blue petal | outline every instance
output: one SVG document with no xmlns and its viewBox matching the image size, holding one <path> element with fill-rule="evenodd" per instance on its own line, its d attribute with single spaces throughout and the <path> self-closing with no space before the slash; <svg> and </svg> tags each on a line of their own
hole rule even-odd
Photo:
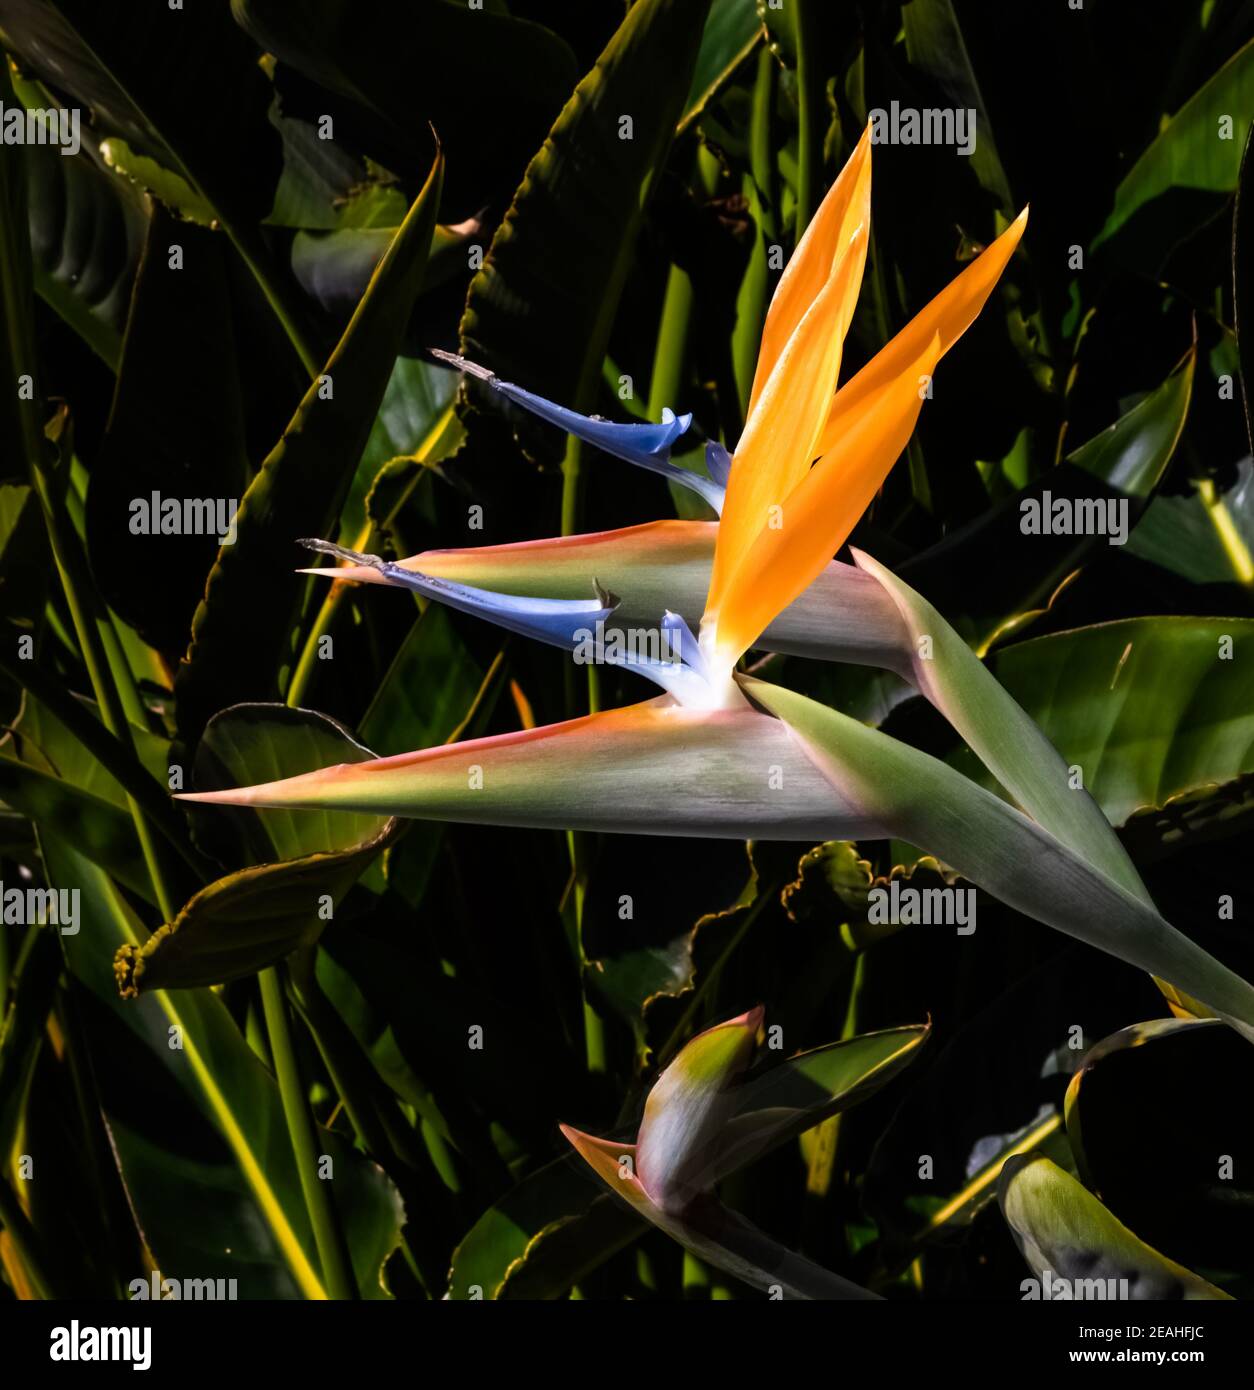
<svg viewBox="0 0 1254 1390">
<path fill-rule="evenodd" d="M 680 698 L 695 682 L 704 686 L 703 665 L 696 640 L 680 615 L 668 612 L 662 622 L 662 634 L 678 633 L 679 660 L 658 660 L 640 656 L 626 648 L 622 636 L 605 641 L 602 625 L 612 616 L 619 600 L 596 585 L 598 597 L 588 600 L 562 600 L 534 598 L 497 593 L 429 576 L 375 556 L 317 539 L 304 539 L 298 543 L 309 549 L 373 568 L 390 583 L 418 592 L 429 599 L 486 620 L 508 630 L 573 652 L 592 643 L 602 663 L 634 671 Z M 334 569 L 308 571 L 334 578 Z"/>
<path fill-rule="evenodd" d="M 565 600 L 523 597 L 492 592 L 426 575 L 372 555 L 359 553 L 326 541 L 306 539 L 298 542 L 308 548 L 375 569 L 391 583 L 416 591 L 425 597 L 466 613 L 486 619 L 507 630 L 567 649 L 573 649 L 578 642 L 575 633 L 611 616 L 618 602 L 613 596 L 598 590 L 598 597 L 587 600 Z"/>
<path fill-rule="evenodd" d="M 706 469 L 711 478 L 720 488 L 725 490 L 729 479 L 732 458 L 724 446 L 715 441 L 706 441 L 705 462 Z"/>
<path fill-rule="evenodd" d="M 664 409 L 662 423 L 616 423 L 597 416 L 585 416 L 544 399 L 516 385 L 503 381 L 493 373 L 457 355 L 431 348 L 431 355 L 453 367 L 475 377 L 540 418 L 620 459 L 657 473 L 696 492 L 717 512 L 721 511 L 724 487 L 669 461 L 671 446 L 691 427 L 691 412 L 678 417 L 668 409 Z"/>
<path fill-rule="evenodd" d="M 682 615 L 668 610 L 664 614 L 662 622 L 663 633 L 671 634 L 672 647 L 677 648 L 682 661 L 703 677 L 706 675 L 704 658 L 698 642 Z"/>
</svg>

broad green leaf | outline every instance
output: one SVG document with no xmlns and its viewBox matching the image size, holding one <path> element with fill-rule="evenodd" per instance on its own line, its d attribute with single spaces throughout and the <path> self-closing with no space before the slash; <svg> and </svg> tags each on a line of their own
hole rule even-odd
<svg viewBox="0 0 1254 1390">
<path fill-rule="evenodd" d="M 1093 244 L 1095 249 L 1110 241 L 1112 254 L 1150 273 L 1156 271 L 1173 247 L 1216 213 L 1223 198 L 1237 187 L 1240 164 L 1254 104 L 1254 44 L 1252 40 L 1232 56 L 1170 119 L 1118 185 L 1112 211 Z"/>
<path fill-rule="evenodd" d="M 993 652 L 989 665 L 1008 702 L 1017 700 L 1037 729 L 1059 750 L 1064 764 L 1080 768 L 1084 783 L 1112 825 L 1121 825 L 1142 808 L 1160 807 L 1171 798 L 1254 772 L 1254 713 L 1250 710 L 1248 668 L 1254 657 L 1254 619 L 1166 616 L 1128 619 L 1041 637 Z M 954 763 L 977 780 L 989 781 L 968 756 L 960 755 Z"/>
<path fill-rule="evenodd" d="M 106 801 L 119 810 L 129 810 L 128 795 L 134 798 L 151 824 L 191 863 L 196 859 L 187 846 L 185 814 L 170 801 L 167 779 L 169 741 L 144 727 L 129 725 L 127 747 L 103 726 L 96 706 L 66 690 L 62 680 L 37 662 L 6 661 L 0 656 L 0 668 L 21 685 L 21 705 L 13 723 L 7 752 L 81 790 Z"/>
<path fill-rule="evenodd" d="M 293 775 L 326 765 L 328 760 L 354 764 L 371 761 L 373 754 L 353 739 L 343 727 L 327 716 L 274 703 L 236 706 L 218 715 L 207 727 L 198 749 L 194 775 L 195 786 L 208 790 L 237 784 L 240 777 Z M 235 812 L 228 832 L 226 823 L 200 814 L 194 820 L 196 835 L 224 862 L 243 865 L 297 859 L 314 854 L 342 852 L 374 840 L 385 828 L 386 818 L 367 814 L 333 812 L 294 815 L 288 811 Z"/>
<path fill-rule="evenodd" d="M 176 681 L 178 726 L 183 739 L 195 740 L 213 712 L 244 700 L 277 696 L 281 656 L 290 649 L 292 627 L 306 581 L 294 573 L 294 542 L 304 536 L 325 536 L 333 529 L 384 395 L 414 298 L 421 284 L 440 196 L 443 157 L 437 155 L 428 180 L 375 274 L 366 293 L 325 368 L 323 381 L 314 383 L 239 504 L 236 543 L 222 547 L 192 625 L 191 644 Z M 246 635 L 241 635 L 241 615 L 247 615 Z"/>
<path fill-rule="evenodd" d="M 579 83 L 530 166 L 469 290 L 460 332 L 463 356 L 571 408 L 585 408 L 599 378 L 613 320 L 628 273 L 644 197 L 665 160 L 692 78 L 710 0 L 642 0 L 632 8 L 591 71 Z M 622 138 L 623 121 L 631 121 L 631 139 Z M 554 264 L 563 267 L 560 277 L 549 272 Z"/>
<path fill-rule="evenodd" d="M 762 24 L 758 16 L 756 0 L 712 0 L 695 65 L 688 97 L 678 126 L 681 132 L 696 121 L 755 48 L 763 32 Z"/>
<path fill-rule="evenodd" d="M 72 726 L 58 716 L 55 709 L 37 696 L 33 688 L 25 691 L 22 710 L 5 741 L 6 753 L 59 778 L 73 788 L 99 798 L 120 810 L 127 808 L 126 791 L 93 747 L 86 745 L 76 734 L 77 722 Z M 129 730 L 137 761 L 165 796 L 169 756 L 169 742 L 148 729 L 132 725 Z M 71 695 L 67 697 L 80 716 L 99 721 L 99 713 L 94 703 Z"/>
<path fill-rule="evenodd" d="M 901 8 L 906 50 L 911 66 L 928 76 L 952 108 L 973 111 L 978 135 L 970 159 L 971 166 L 982 187 L 995 198 L 1002 212 L 1012 217 L 1016 209 L 993 137 L 991 125 L 952 0 L 911 0 Z"/>
<path fill-rule="evenodd" d="M 272 264 L 257 226 L 269 208 L 282 161 L 279 135 L 265 118 L 272 94 L 251 45 L 221 5 L 182 8 L 105 7 L 88 0 L 4 0 L 0 5 L 0 29 L 35 73 L 88 108 L 97 131 L 123 139 L 131 149 L 177 174 L 204 200 L 249 265 L 274 306 L 287 321 L 296 348 L 311 373 L 316 369 L 290 285 Z M 204 110 L 218 110 L 216 121 L 203 120 Z M 220 100 L 229 89 L 231 101 Z"/>
<path fill-rule="evenodd" d="M 327 906 L 336 904 L 395 835 L 395 823 L 358 847 L 248 868 L 223 877 L 194 895 L 171 922 L 160 927 L 138 951 L 128 946 L 121 947 L 114 964 L 121 996 L 130 999 L 147 990 L 215 985 L 250 976 L 318 940 L 329 920 Z"/>
<path fill-rule="evenodd" d="M 102 166 L 97 135 L 84 124 L 80 135 L 81 149 L 72 156 L 52 147 L 36 145 L 26 149 L 30 221 L 30 237 L 37 294 L 114 370 L 118 369 L 129 299 L 142 248 L 149 213 L 141 193 L 111 176 Z M 15 95 L 22 104 L 35 109 L 55 108 L 56 102 L 42 86 L 14 74 Z"/>
<path fill-rule="evenodd" d="M 124 945 L 114 962 L 122 997 L 133 998 L 145 990 L 217 984 L 252 974 L 317 941 L 345 893 L 398 835 L 399 823 L 371 818 L 326 816 L 295 818 L 282 814 L 262 813 L 260 828 L 273 849 L 260 862 L 222 877 L 194 895 L 173 920 L 159 928 L 138 952 Z M 365 751 L 326 717 L 277 705 L 235 707 L 212 720 L 197 750 L 197 786 L 263 774 L 279 768 L 293 773 L 320 765 L 328 757 L 359 758 Z M 257 852 L 257 838 L 253 834 L 241 855 Z"/>
<path fill-rule="evenodd" d="M 1149 498 L 1162 478 L 1178 444 L 1189 409 L 1196 368 L 1196 344 L 1188 350 L 1164 382 L 1102 432 L 1072 450 L 1065 460 L 1128 498 L 1142 501 Z"/>
<path fill-rule="evenodd" d="M 1001 1173 L 999 1196 L 1003 1214 L 1030 1270 L 1043 1284 L 1045 1277 L 1067 1280 L 1073 1292 L 1077 1281 L 1089 1297 L 1106 1297 L 1106 1280 L 1127 1281 L 1127 1291 L 1110 1295 L 1134 1300 L 1225 1299 L 1227 1295 L 1142 1242 L 1077 1181 L 1046 1157 L 1019 1156 L 1006 1161 Z"/>
<path fill-rule="evenodd" d="M 35 260 L 35 287 L 38 294 L 115 372 L 119 368 L 127 310 L 144 239 L 145 215 L 137 199 L 115 192 L 107 179 L 84 155 L 66 159 L 45 148 L 35 147 L 30 160 L 31 192 L 31 237 Z"/>
</svg>

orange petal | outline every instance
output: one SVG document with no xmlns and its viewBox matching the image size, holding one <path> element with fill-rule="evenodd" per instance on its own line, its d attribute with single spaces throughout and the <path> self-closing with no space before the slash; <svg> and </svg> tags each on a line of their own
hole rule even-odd
<svg viewBox="0 0 1254 1390">
<path fill-rule="evenodd" d="M 861 286 L 870 216 L 871 150 L 869 127 L 806 229 L 775 291 L 764 328 L 746 424 L 733 460 L 722 517 L 707 610 L 712 620 L 730 575 L 769 516 L 770 506 L 780 503 L 817 455 L 817 444 L 838 378 L 842 346 Z"/>
<path fill-rule="evenodd" d="M 813 463 L 839 372 L 843 339 L 853 312 L 866 255 L 866 223 L 859 225 L 846 249 L 780 355 L 744 431 L 733 460 L 724 508 L 718 529 L 711 585 L 704 622 L 717 625 L 725 606 L 728 586 L 755 539 L 772 521 L 787 496 Z"/>
<path fill-rule="evenodd" d="M 871 164 L 870 124 L 809 224 L 778 283 L 765 319 L 747 415 L 751 416 L 758 399 L 778 359 L 808 309 L 830 275 L 839 249 L 847 246 L 857 226 L 868 220 Z"/>
<path fill-rule="evenodd" d="M 590 1135 L 565 1124 L 560 1124 L 560 1131 L 606 1186 L 646 1214 L 652 1203 L 636 1176 L 636 1144 L 620 1143 Z"/>
<path fill-rule="evenodd" d="M 940 338 L 935 334 L 918 355 L 865 396 L 857 413 L 849 418 L 839 443 L 805 474 L 783 503 L 778 528 L 763 528 L 739 566 L 725 594 L 714 648 L 723 663 L 736 661 L 775 617 L 813 582 L 854 527 L 908 441 L 923 403 L 922 378 L 930 376 L 940 352 Z"/>
<path fill-rule="evenodd" d="M 824 454 L 836 447 L 849 426 L 851 418 L 862 408 L 867 399 L 921 356 L 934 335 L 939 336 L 941 357 L 955 344 L 979 314 L 1017 247 L 1027 223 L 1029 209 L 1025 207 L 1009 228 L 943 290 L 836 394 L 817 453 Z"/>
</svg>

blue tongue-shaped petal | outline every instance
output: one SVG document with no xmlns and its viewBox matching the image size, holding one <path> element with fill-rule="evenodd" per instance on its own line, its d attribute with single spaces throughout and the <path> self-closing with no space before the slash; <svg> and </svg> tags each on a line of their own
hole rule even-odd
<svg viewBox="0 0 1254 1390">
<path fill-rule="evenodd" d="M 360 553 L 323 540 L 303 539 L 299 543 L 305 547 L 375 569 L 390 582 L 453 608 L 488 620 L 510 631 L 568 649 L 574 649 L 579 631 L 609 618 L 617 604 L 616 597 L 598 589 L 597 597 L 587 600 L 564 600 L 514 596 L 481 589 L 430 576 L 369 554 Z M 315 570 L 311 572 L 334 578 L 335 570 Z"/>
<path fill-rule="evenodd" d="M 492 372 L 455 354 L 431 348 L 433 357 L 484 382 L 507 398 L 558 428 L 596 446 L 609 454 L 659 474 L 697 493 L 717 512 L 721 513 L 726 485 L 671 463 L 669 457 L 671 446 L 691 427 L 692 413 L 676 417 L 672 411 L 664 409 L 662 423 L 617 423 L 595 416 L 585 416 L 546 400 L 516 385 L 503 381 Z"/>
<path fill-rule="evenodd" d="M 593 581 L 598 596 L 588 600 L 565 600 L 517 596 L 485 590 L 439 578 L 323 540 L 305 538 L 298 543 L 307 548 L 374 569 L 390 583 L 418 592 L 428 599 L 484 619 L 510 631 L 574 652 L 577 658 L 596 663 L 618 665 L 644 676 L 682 701 L 697 698 L 704 685 L 697 642 L 681 617 L 668 613 L 662 622 L 660 636 L 667 640 L 670 650 L 663 652 L 658 641 L 656 657 L 648 649 L 647 634 L 605 629 L 619 601 Z M 334 579 L 335 569 L 311 569 L 304 572 Z"/>
<path fill-rule="evenodd" d="M 707 472 L 716 485 L 725 490 L 728 483 L 732 460 L 731 456 L 724 446 L 716 441 L 707 441 L 705 452 L 705 464 Z"/>
</svg>

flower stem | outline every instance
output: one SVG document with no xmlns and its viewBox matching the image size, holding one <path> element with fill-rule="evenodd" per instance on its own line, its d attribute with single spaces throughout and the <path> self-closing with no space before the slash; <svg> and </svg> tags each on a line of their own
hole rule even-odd
<svg viewBox="0 0 1254 1390">
<path fill-rule="evenodd" d="M 319 1176 L 315 1126 L 300 1073 L 279 967 L 270 967 L 259 973 L 260 986 L 267 1031 L 285 1116 L 307 1210 L 316 1242 L 325 1286 L 331 1299 L 356 1300 L 358 1296 L 347 1244 L 328 1185 Z"/>
<path fill-rule="evenodd" d="M 52 555 L 64 593 L 80 651 L 105 727 L 130 755 L 136 753 L 125 708 L 107 658 L 103 630 L 110 619 L 93 611 L 87 595 L 94 593 L 76 531 L 42 460 L 33 460 L 31 477 L 42 507 Z M 127 802 L 160 911 L 167 922 L 174 918 L 178 906 L 166 883 L 148 819 L 134 796 L 127 792 Z"/>
<path fill-rule="evenodd" d="M 822 164 L 822 93 L 818 68 L 818 45 L 815 32 L 817 10 L 813 0 L 795 0 L 794 15 L 797 56 L 797 90 L 799 111 L 798 160 L 795 235 L 798 244 L 810 222 L 817 204 Z"/>
</svg>

